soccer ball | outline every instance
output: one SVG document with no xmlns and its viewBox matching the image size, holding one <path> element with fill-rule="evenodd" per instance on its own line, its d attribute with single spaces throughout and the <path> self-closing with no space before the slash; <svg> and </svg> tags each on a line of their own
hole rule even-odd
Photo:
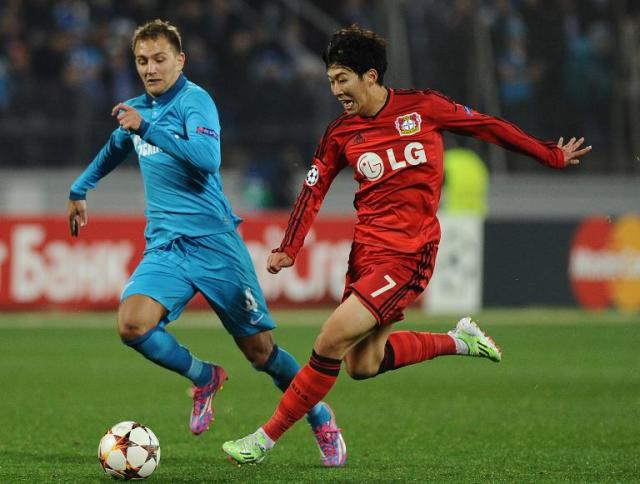
<svg viewBox="0 0 640 484">
<path fill-rule="evenodd" d="M 160 447 L 158 439 L 151 429 L 133 421 L 123 421 L 110 428 L 100 441 L 98 451 L 98 459 L 103 470 L 114 479 L 122 479 L 126 480 L 137 479 L 144 479 L 153 473 L 160 461 Z"/>
</svg>

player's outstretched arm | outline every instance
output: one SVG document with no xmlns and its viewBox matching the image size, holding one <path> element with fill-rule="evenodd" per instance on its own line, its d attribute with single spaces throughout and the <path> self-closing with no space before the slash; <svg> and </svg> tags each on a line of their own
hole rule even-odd
<svg viewBox="0 0 640 484">
<path fill-rule="evenodd" d="M 69 200 L 68 203 L 67 212 L 70 228 L 70 232 L 73 237 L 77 237 L 79 234 L 79 227 L 83 227 L 87 224 L 88 220 L 87 205 L 86 200 Z"/>
<path fill-rule="evenodd" d="M 282 268 L 289 267 L 293 265 L 293 259 L 284 252 L 274 252 L 269 255 L 266 267 L 268 271 L 273 274 L 277 274 Z"/>
<path fill-rule="evenodd" d="M 582 149 L 578 149 L 584 144 L 584 137 L 577 139 L 573 137 L 564 145 L 564 138 L 561 136 L 556 147 L 560 148 L 563 152 L 564 156 L 565 166 L 570 165 L 576 165 L 580 163 L 579 158 L 591 151 L 592 146 L 588 146 Z"/>
</svg>

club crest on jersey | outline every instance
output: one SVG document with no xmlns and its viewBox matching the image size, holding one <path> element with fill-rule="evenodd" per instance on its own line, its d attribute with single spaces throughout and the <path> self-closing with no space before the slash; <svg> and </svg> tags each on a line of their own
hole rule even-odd
<svg viewBox="0 0 640 484">
<path fill-rule="evenodd" d="M 316 165 L 312 165 L 306 177 L 305 182 L 308 186 L 313 186 L 318 182 L 319 178 L 319 171 Z"/>
<path fill-rule="evenodd" d="M 420 132 L 421 128 L 422 119 L 419 113 L 413 112 L 413 113 L 402 115 L 397 117 L 395 121 L 395 126 L 401 137 L 402 136 L 409 136 L 414 134 Z"/>
</svg>

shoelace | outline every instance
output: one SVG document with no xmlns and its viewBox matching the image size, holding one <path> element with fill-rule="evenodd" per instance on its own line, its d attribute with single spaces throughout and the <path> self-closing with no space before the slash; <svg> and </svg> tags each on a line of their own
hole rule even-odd
<svg viewBox="0 0 640 484">
<path fill-rule="evenodd" d="M 239 446 L 242 453 L 252 453 L 253 449 L 257 447 L 257 448 L 264 451 L 264 448 L 257 440 L 253 435 L 242 438 Z"/>
<path fill-rule="evenodd" d="M 193 398 L 198 400 L 204 397 L 206 398 L 211 391 L 211 385 L 207 384 L 209 385 L 207 385 L 203 387 L 196 387 L 193 393 Z"/>
<path fill-rule="evenodd" d="M 201 388 L 199 388 L 194 391 L 194 395 L 193 397 L 195 405 L 194 405 L 196 409 L 200 410 L 200 409 L 205 403 L 205 401 L 207 397 L 208 396 L 205 388 L 199 389 Z"/>
<path fill-rule="evenodd" d="M 194 387 L 193 394 L 193 398 L 198 400 L 204 398 L 208 397 L 214 390 L 218 385 L 219 375 L 214 382 L 212 381 L 201 387 Z"/>
</svg>

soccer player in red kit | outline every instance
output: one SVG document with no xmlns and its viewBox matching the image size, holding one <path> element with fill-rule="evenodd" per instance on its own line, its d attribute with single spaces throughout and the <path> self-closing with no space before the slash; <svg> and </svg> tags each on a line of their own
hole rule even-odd
<svg viewBox="0 0 640 484">
<path fill-rule="evenodd" d="M 394 331 L 392 324 L 402 319 L 404 310 L 425 289 L 433 271 L 440 237 L 440 226 L 436 215 L 443 181 L 443 131 L 475 137 L 529 156 L 550 167 L 560 169 L 579 163 L 579 157 L 588 153 L 592 147 L 580 148 L 585 140 L 572 138 L 565 144 L 562 137 L 558 143 L 539 140 L 504 120 L 483 114 L 454 102 L 436 91 L 400 90 L 385 87 L 382 82 L 387 65 L 385 41 L 372 32 L 353 26 L 335 32 L 323 55 L 332 93 L 344 107 L 344 113 L 329 125 L 313 157 L 313 163 L 293 208 L 282 244 L 269 257 L 266 268 L 273 274 L 293 264 L 331 183 L 339 171 L 350 166 L 359 185 L 354 200 L 357 219 L 342 302 L 323 325 L 314 345 L 310 360 L 289 385 L 271 419 L 249 436 L 223 444 L 223 450 L 238 463 L 260 462 L 280 437 L 316 403 L 323 399 L 335 383 L 343 361 L 348 374 L 355 379 L 363 379 L 440 356 L 457 354 L 484 357 L 496 362 L 501 360 L 501 349 L 466 316 L 447 334 Z M 346 462 L 346 451 L 335 456 L 337 466 Z"/>
</svg>

